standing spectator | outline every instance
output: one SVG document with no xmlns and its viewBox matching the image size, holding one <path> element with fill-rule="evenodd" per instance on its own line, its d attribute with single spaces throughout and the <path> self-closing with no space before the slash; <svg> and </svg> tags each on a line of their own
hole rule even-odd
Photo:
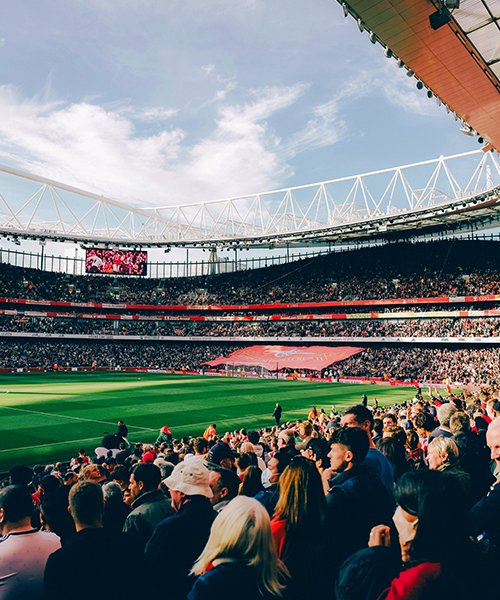
<svg viewBox="0 0 500 600">
<path fill-rule="evenodd" d="M 298 455 L 292 460 L 280 478 L 280 494 L 271 526 L 279 557 L 285 564 L 291 575 L 288 593 L 288 598 L 310 598 L 321 597 L 325 590 L 326 580 L 323 573 L 327 566 L 327 540 L 325 530 L 325 499 L 319 473 L 313 461 Z"/>
<path fill-rule="evenodd" d="M 434 429 L 431 433 L 429 437 L 429 443 L 437 437 L 444 437 L 451 438 L 453 435 L 450 428 L 450 420 L 452 415 L 459 411 L 454 404 L 449 402 L 438 407 L 437 412 L 437 418 L 439 422 L 439 426 Z"/>
<path fill-rule="evenodd" d="M 355 551 L 364 547 L 371 528 L 380 523 L 390 524 L 394 507 L 393 500 L 380 479 L 366 464 L 365 460 L 369 447 L 369 440 L 364 431 L 356 427 L 338 429 L 333 435 L 330 452 L 331 472 L 336 475 L 330 480 L 330 488 L 327 494 L 327 519 L 330 543 L 329 548 L 331 554 L 330 567 L 334 574 L 345 558 Z"/>
<path fill-rule="evenodd" d="M 132 502 L 131 511 L 126 518 L 123 527 L 123 532 L 135 537 L 143 549 L 151 537 L 156 526 L 164 519 L 172 515 L 173 511 L 166 496 L 159 488 L 161 473 L 159 467 L 151 463 L 141 463 L 134 466 L 131 472 L 129 488 Z"/>
<path fill-rule="evenodd" d="M 104 500 L 103 527 L 116 532 L 121 532 L 123 529 L 125 521 L 130 512 L 130 508 L 124 503 L 121 489 L 119 483 L 112 481 L 104 484 L 102 488 L 103 492 Z"/>
<path fill-rule="evenodd" d="M 145 554 L 153 573 L 154 592 L 160 598 L 167 584 L 169 600 L 185 600 L 186 596 L 193 584 L 193 578 L 190 574 L 193 563 L 201 553 L 208 539 L 212 523 L 217 514 L 213 509 L 210 502 L 213 494 L 209 484 L 209 472 L 202 459 L 192 457 L 178 464 L 170 476 L 164 482 L 170 490 L 172 505 L 176 512 L 173 516 L 164 519 L 156 528 L 146 547 Z"/>
<path fill-rule="evenodd" d="M 238 600 L 253 600 L 278 598 L 282 596 L 283 589 L 284 569 L 277 556 L 271 533 L 269 518 L 263 507 L 256 500 L 245 497 L 238 497 L 230 502 L 226 508 L 218 515 L 213 524 L 208 541 L 201 555 L 194 564 L 192 572 L 199 576 L 188 596 L 188 600 L 208 600 L 225 597 L 228 590 L 237 590 Z"/>
<path fill-rule="evenodd" d="M 209 465 L 210 472 L 209 479 L 209 484 L 213 494 L 211 501 L 213 508 L 216 512 L 220 512 L 231 500 L 237 496 L 241 482 L 235 472 L 225 468 L 214 465 Z"/>
<path fill-rule="evenodd" d="M 393 468 L 388 459 L 374 446 L 372 438 L 373 422 L 373 415 L 371 411 L 361 405 L 356 405 L 347 409 L 344 413 L 341 419 L 341 426 L 346 427 L 354 427 L 364 429 L 368 438 L 369 446 L 365 461 L 366 466 L 373 471 L 375 475 L 381 479 L 390 495 L 393 495 L 394 477 Z"/>
<path fill-rule="evenodd" d="M 269 487 L 258 493 L 255 497 L 255 499 L 262 503 L 268 512 L 270 517 L 274 515 L 275 508 L 279 498 L 279 481 L 282 474 L 293 458 L 287 450 L 279 450 L 273 454 L 268 463 L 267 472 L 268 470 L 268 479 Z M 266 472 L 264 472 L 262 478 L 264 479 Z"/>
<path fill-rule="evenodd" d="M 32 497 L 27 487 L 18 485 L 10 485 L 0 490 L 0 532 L 2 536 L 0 540 L 0 597 L 5 600 L 43 600 L 44 596 L 43 578 L 45 566 L 49 555 L 60 547 L 60 539 L 56 534 L 43 531 L 38 531 L 31 526 L 31 516 L 33 509 Z"/>
<path fill-rule="evenodd" d="M 46 600 L 67 600 L 69 596 L 75 600 L 88 600 L 90 594 L 93 600 L 108 600 L 113 597 L 122 600 L 137 600 L 140 594 L 148 598 L 148 577 L 142 555 L 139 550 L 126 535 L 105 530 L 103 526 L 103 511 L 104 507 L 102 487 L 90 481 L 82 481 L 71 488 L 69 496 L 69 509 L 75 523 L 77 533 L 66 545 L 52 554 L 48 559 L 45 571 L 45 584 Z M 89 563 L 89 585 L 83 585 L 75 580 L 75 570 Z M 124 556 L 138 573 L 145 573 L 142 577 L 124 575 Z"/>
</svg>

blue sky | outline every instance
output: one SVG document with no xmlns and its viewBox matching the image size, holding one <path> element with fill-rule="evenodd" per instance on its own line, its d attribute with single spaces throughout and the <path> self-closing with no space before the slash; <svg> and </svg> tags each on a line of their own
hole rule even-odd
<svg viewBox="0 0 500 600">
<path fill-rule="evenodd" d="M 168 205 L 227 197 L 334 178 L 479 148 L 476 140 L 460 133 L 458 123 L 423 92 L 392 61 L 385 58 L 382 47 L 369 43 L 367 32 L 361 34 L 352 18 L 344 19 L 340 5 L 335 0 L 29 0 L 6 3 L 0 26 L 0 162 L 137 205 Z"/>
</svg>

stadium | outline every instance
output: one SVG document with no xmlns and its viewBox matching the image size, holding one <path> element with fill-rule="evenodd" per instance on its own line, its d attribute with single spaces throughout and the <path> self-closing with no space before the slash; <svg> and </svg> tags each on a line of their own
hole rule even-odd
<svg viewBox="0 0 500 600">
<path fill-rule="evenodd" d="M 27 531 L 50 532 L 52 545 L 42 565 L 33 565 L 37 587 L 16 576 L 10 598 L 59 598 L 70 562 L 102 546 L 107 559 L 123 544 L 143 575 L 140 588 L 130 582 L 119 592 L 124 598 L 157 594 L 168 579 L 174 598 L 215 598 L 240 577 L 248 583 L 248 598 L 470 598 L 472 582 L 481 598 L 491 591 L 491 566 L 498 557 L 500 522 L 498 518 L 500 424 L 500 88 L 498 62 L 489 41 L 498 34 L 498 7 L 491 0 L 384 3 L 351 0 L 337 3 L 345 19 L 354 19 L 361 33 L 415 82 L 417 89 L 446 107 L 467 135 L 478 139 L 481 148 L 321 181 L 224 198 L 172 205 L 141 206 L 13 165 L 0 166 L 0 513 L 3 536 Z M 230 528 L 222 515 L 241 510 L 238 523 L 252 515 L 253 536 L 244 556 L 240 547 L 213 550 Z M 86 521 L 77 504 L 90 501 L 96 484 L 104 489 L 104 513 Z M 75 531 L 103 529 L 108 537 L 81 548 L 72 541 Z M 9 521 L 11 507 L 26 501 L 28 490 L 34 504 L 31 512 Z M 374 551 L 389 546 L 390 535 L 405 568 Z M 476 568 L 482 585 L 466 580 L 465 564 Z M 0 563 L 14 555 L 1 542 Z M 424 511 L 419 494 L 433 499 Z M 116 594 L 106 581 L 101 593 Z M 11 576 L 0 569 L 0 585 Z M 168 535 L 178 552 L 173 558 Z"/>
</svg>

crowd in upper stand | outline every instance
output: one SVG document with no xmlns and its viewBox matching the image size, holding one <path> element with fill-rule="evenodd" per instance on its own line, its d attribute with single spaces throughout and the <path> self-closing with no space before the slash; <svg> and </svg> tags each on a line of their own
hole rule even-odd
<svg viewBox="0 0 500 600">
<path fill-rule="evenodd" d="M 16 317 L 0 316 L 0 331 L 33 332 L 71 334 L 132 335 L 159 336 L 202 336 L 221 337 L 242 336 L 287 337 L 414 337 L 497 337 L 500 332 L 500 318 L 493 317 L 481 318 L 448 318 L 384 320 L 341 320 L 241 322 L 231 322 L 209 321 L 204 322 L 154 321 L 116 321 L 96 319 L 70 319 L 46 317 Z"/>
<path fill-rule="evenodd" d="M 0 287 L 8 297 L 18 298 L 88 302 L 167 304 L 241 304 L 279 302 L 311 302 L 357 299 L 367 299 L 498 294 L 500 290 L 500 255 L 497 242 L 487 242 L 450 240 L 423 244 L 393 244 L 375 248 L 332 254 L 273 267 L 214 276 L 157 280 L 146 278 L 114 278 L 111 285 L 109 276 L 78 276 L 51 273 L 2 265 L 0 269 Z"/>
<path fill-rule="evenodd" d="M 476 394 L 424 395 L 419 390 L 403 404 L 383 408 L 364 395 L 362 403 L 341 411 L 312 407 L 306 419 L 286 423 L 286 406 L 275 405 L 273 425 L 262 429 L 219 432 L 216 424 L 208 425 L 203 436 L 175 439 L 170 427 L 162 425 L 156 440 L 140 441 L 130 438 L 126 424 L 119 420 L 116 433 L 106 433 L 100 446 L 87 453 L 83 449 L 55 464 L 12 468 L 0 491 L 0 592 L 3 598 L 36 600 L 157 598 L 207 600 L 233 593 L 243 600 L 301 599 L 376 600 L 494 597 L 500 544 L 500 396 L 497 385 Z"/>
</svg>

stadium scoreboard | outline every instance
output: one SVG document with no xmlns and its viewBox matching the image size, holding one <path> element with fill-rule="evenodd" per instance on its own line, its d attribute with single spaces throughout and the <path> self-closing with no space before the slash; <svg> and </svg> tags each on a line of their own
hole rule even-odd
<svg viewBox="0 0 500 600">
<path fill-rule="evenodd" d="M 117 275 L 143 276 L 147 275 L 147 261 L 148 255 L 146 251 L 91 248 L 87 248 L 85 261 L 86 267 L 86 273 L 95 273 Z"/>
</svg>

